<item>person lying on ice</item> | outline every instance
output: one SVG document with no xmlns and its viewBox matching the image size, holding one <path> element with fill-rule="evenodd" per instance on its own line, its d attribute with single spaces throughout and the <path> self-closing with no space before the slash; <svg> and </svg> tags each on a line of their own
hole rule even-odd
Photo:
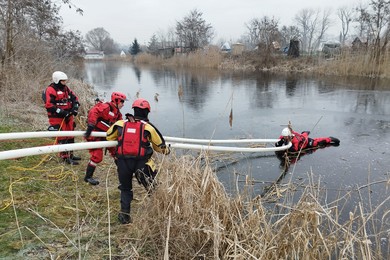
<svg viewBox="0 0 390 260">
<path fill-rule="evenodd" d="M 334 137 L 325 137 L 313 138 L 309 138 L 310 131 L 304 131 L 300 134 L 294 131 L 287 127 L 282 130 L 282 132 L 279 141 L 274 144 L 278 147 L 287 144 L 291 141 L 292 145 L 288 151 L 291 152 L 298 152 L 305 149 L 312 148 L 325 147 L 331 145 L 337 146 L 340 144 L 340 140 Z"/>
</svg>

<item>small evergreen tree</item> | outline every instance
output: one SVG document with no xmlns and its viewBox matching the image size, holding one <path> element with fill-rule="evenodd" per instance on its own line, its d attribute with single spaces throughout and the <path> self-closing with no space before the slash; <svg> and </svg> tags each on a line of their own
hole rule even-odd
<svg viewBox="0 0 390 260">
<path fill-rule="evenodd" d="M 137 39 L 135 38 L 131 46 L 129 51 L 131 55 L 136 55 L 141 52 L 140 45 L 138 43 Z"/>
<path fill-rule="evenodd" d="M 158 49 L 158 39 L 156 35 L 154 33 L 153 36 L 152 36 L 148 45 L 148 47 L 147 47 L 149 52 L 154 54 L 157 53 Z"/>
</svg>

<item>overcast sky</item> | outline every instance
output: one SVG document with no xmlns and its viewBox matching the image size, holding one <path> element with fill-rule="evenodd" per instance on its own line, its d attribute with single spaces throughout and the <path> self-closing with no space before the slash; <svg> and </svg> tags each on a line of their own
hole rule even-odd
<svg viewBox="0 0 390 260">
<path fill-rule="evenodd" d="M 279 25 L 292 25 L 295 15 L 301 10 L 306 8 L 319 9 L 331 8 L 333 14 L 332 18 L 334 23 L 329 32 L 334 35 L 338 35 L 340 30 L 340 24 L 336 14 L 336 9 L 345 6 L 353 6 L 360 2 L 367 3 L 368 0 L 246 0 L 195 0 L 191 1 L 185 0 L 114 0 L 108 1 L 104 0 L 71 0 L 75 5 L 85 11 L 83 16 L 75 13 L 75 9 L 69 9 L 63 6 L 60 13 L 64 21 L 65 30 L 79 30 L 83 35 L 94 28 L 101 27 L 108 31 L 115 42 L 126 45 L 130 45 L 136 37 L 140 44 L 148 44 L 152 35 L 161 32 L 166 34 L 169 28 L 174 28 L 176 22 L 181 20 L 195 9 L 203 13 L 203 19 L 214 27 L 215 33 L 214 43 L 218 43 L 222 39 L 228 41 L 235 41 L 248 31 L 244 25 L 254 18 L 261 18 L 265 15 L 279 19 Z"/>
</svg>

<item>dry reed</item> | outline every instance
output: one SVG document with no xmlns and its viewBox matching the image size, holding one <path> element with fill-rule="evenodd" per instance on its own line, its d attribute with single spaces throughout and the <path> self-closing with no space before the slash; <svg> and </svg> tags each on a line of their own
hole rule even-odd
<svg viewBox="0 0 390 260">
<path fill-rule="evenodd" d="M 341 206 L 336 202 L 323 204 L 320 199 L 326 194 L 310 173 L 310 182 L 305 185 L 297 201 L 289 201 L 277 200 L 275 207 L 271 207 L 266 198 L 247 196 L 245 190 L 236 196 L 229 195 L 217 178 L 210 162 L 211 158 L 206 153 L 198 156 L 186 155 L 177 157 L 173 154 L 168 156 L 160 156 L 156 158 L 159 162 L 158 185 L 150 197 L 134 180 L 134 199 L 131 213 L 134 223 L 120 226 L 115 217 L 119 211 L 119 193 L 117 187 L 118 183 L 113 165 L 108 159 L 98 168 L 97 177 L 107 176 L 99 187 L 81 186 L 77 177 L 81 174 L 73 170 L 68 176 L 73 178 L 62 178 L 56 183 L 46 178 L 47 184 L 38 184 L 42 178 L 39 172 L 24 170 L 23 174 L 27 173 L 31 180 L 18 183 L 13 189 L 14 208 L 19 212 L 24 211 L 33 222 L 29 223 L 19 217 L 17 223 L 21 227 L 12 230 L 14 224 L 10 223 L 11 231 L 2 235 L 7 241 L 18 240 L 18 229 L 24 237 L 19 256 L 32 256 L 59 258 L 77 257 L 92 259 L 104 258 L 117 259 L 294 259 L 383 259 L 389 252 L 377 245 L 386 234 L 390 212 L 386 206 L 386 201 L 370 212 L 361 205 L 353 212 L 349 212 L 350 218 L 343 222 L 339 219 Z M 292 183 L 288 183 L 277 194 L 287 199 L 298 188 Z M 370 220 L 382 217 L 383 225 L 380 229 L 368 229 Z M 43 167 L 52 168 L 56 161 L 49 161 Z M 29 191 L 33 186 L 42 186 L 41 190 L 34 192 Z M 26 239 L 26 231 L 35 235 Z M 50 197 L 50 201 L 44 200 L 43 197 Z M 379 212 L 384 212 L 383 216 L 378 216 Z"/>
<path fill-rule="evenodd" d="M 390 78 L 390 54 L 387 50 L 381 58 L 381 63 L 377 64 L 375 60 L 372 57 L 369 51 L 355 51 L 355 52 L 350 49 L 344 49 L 340 56 L 337 56 L 331 59 L 321 59 L 318 66 L 314 68 L 315 72 L 327 75 L 348 76 L 356 76 L 372 78 Z"/>
<path fill-rule="evenodd" d="M 206 50 L 199 50 L 195 52 L 189 53 L 177 54 L 169 58 L 164 58 L 161 56 L 155 56 L 150 54 L 144 53 L 138 55 L 134 57 L 135 64 L 145 64 L 160 65 L 181 68 L 209 68 L 217 69 L 220 65 L 223 59 L 223 57 L 218 48 L 210 48 Z"/>
</svg>

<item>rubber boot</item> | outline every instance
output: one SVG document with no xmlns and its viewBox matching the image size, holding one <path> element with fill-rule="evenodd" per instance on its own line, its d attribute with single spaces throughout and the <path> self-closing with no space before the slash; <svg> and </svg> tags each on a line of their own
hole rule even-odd
<svg viewBox="0 0 390 260">
<path fill-rule="evenodd" d="M 329 137 L 331 140 L 330 144 L 334 146 L 339 146 L 340 142 L 341 141 L 337 138 L 333 137 Z"/>
<path fill-rule="evenodd" d="M 319 147 L 326 147 L 328 144 L 326 140 L 321 140 L 323 141 L 319 141 L 318 144 Z"/>
<path fill-rule="evenodd" d="M 86 171 L 86 175 L 85 176 L 84 181 L 87 182 L 92 185 L 98 185 L 99 183 L 99 181 L 93 178 L 93 174 L 95 170 L 96 167 L 92 165 L 88 164 Z"/>
<path fill-rule="evenodd" d="M 78 161 L 82 159 L 80 158 L 82 157 L 74 156 L 73 151 L 70 151 L 70 159 L 74 161 Z M 74 138 L 72 139 L 68 139 L 67 143 L 75 143 Z"/>
<path fill-rule="evenodd" d="M 132 222 L 132 220 L 130 216 L 130 210 L 132 198 L 133 194 L 132 191 L 124 190 L 126 191 L 121 190 L 120 197 L 121 212 L 118 215 L 118 221 L 122 224 L 128 224 Z"/>
<path fill-rule="evenodd" d="M 78 165 L 79 163 L 73 160 L 70 156 L 71 154 L 68 152 L 60 152 L 59 156 L 60 156 L 63 161 L 64 162 L 71 165 Z M 57 143 L 60 144 L 68 144 L 68 141 L 70 140 L 65 139 L 63 140 L 58 140 Z"/>
<path fill-rule="evenodd" d="M 127 224 L 132 223 L 132 220 L 130 216 L 130 212 L 120 212 L 118 215 L 118 221 L 122 224 Z"/>
<path fill-rule="evenodd" d="M 78 161 L 81 160 L 81 157 L 75 156 L 72 152 L 70 155 L 70 159 L 74 161 Z"/>
<path fill-rule="evenodd" d="M 73 160 L 69 157 L 65 158 L 63 158 L 63 161 L 68 164 L 73 165 L 79 165 L 79 163 L 78 162 Z"/>
</svg>

